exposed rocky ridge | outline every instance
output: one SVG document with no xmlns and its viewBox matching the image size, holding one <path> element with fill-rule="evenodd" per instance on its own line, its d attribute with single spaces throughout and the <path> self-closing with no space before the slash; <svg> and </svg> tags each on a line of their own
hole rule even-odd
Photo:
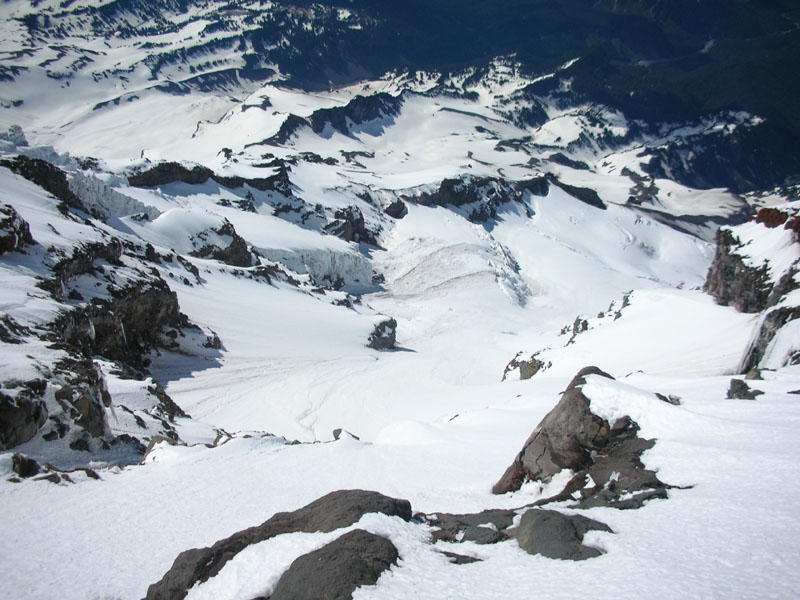
<svg viewBox="0 0 800 600">
<path fill-rule="evenodd" d="M 433 540 L 452 543 L 469 542 L 480 544 L 494 544 L 511 538 L 506 531 L 512 526 L 516 514 L 515 510 L 490 509 L 478 513 L 466 514 L 435 513 L 426 516 L 426 520 L 433 529 Z"/>
<path fill-rule="evenodd" d="M 484 222 L 496 216 L 498 207 L 503 204 L 521 199 L 521 193 L 516 190 L 514 186 L 505 180 L 489 177 L 478 177 L 465 175 L 460 178 L 446 179 L 440 182 L 434 191 L 421 191 L 412 195 L 406 195 L 402 199 L 408 202 L 414 202 L 423 206 L 447 206 L 455 208 L 473 222 Z"/>
<path fill-rule="evenodd" d="M 750 388 L 748 384 L 743 380 L 734 378 L 730 382 L 729 388 L 727 394 L 728 399 L 756 400 L 757 396 L 764 394 L 762 391 Z"/>
<path fill-rule="evenodd" d="M 627 416 L 611 423 L 590 412 L 589 400 L 580 389 L 589 374 L 614 379 L 595 367 L 588 367 L 581 370 L 570 383 L 556 407 L 548 413 L 535 429 L 513 462 L 493 488 L 494 493 L 501 494 L 517 490 L 527 481 L 549 482 L 555 475 L 566 468 L 576 473 L 561 493 L 541 503 L 557 500 L 578 500 L 579 507 L 606 506 L 633 508 L 653 497 L 666 497 L 667 485 L 659 481 L 655 473 L 645 468 L 640 459 L 643 452 L 653 447 L 655 441 L 638 438 L 638 425 Z"/>
<path fill-rule="evenodd" d="M 170 349 L 177 347 L 174 338 L 178 336 L 178 329 L 189 326 L 188 319 L 180 313 L 177 296 L 161 278 L 137 282 L 120 290 L 109 300 L 96 300 L 88 305 L 74 309 L 66 313 L 52 325 L 54 333 L 66 347 L 87 356 L 99 355 L 112 360 L 120 361 L 137 369 L 146 368 L 148 360 L 144 356 L 150 351 L 159 347 Z"/>
<path fill-rule="evenodd" d="M 690 187 L 701 189 L 724 187 L 735 193 L 741 193 L 768 188 L 792 182 L 796 179 L 799 165 L 796 153 L 789 152 L 753 152 L 754 148 L 789 146 L 790 142 L 785 131 L 772 122 L 736 126 L 734 118 L 727 127 L 720 126 L 714 133 L 706 132 L 671 142 L 661 147 L 649 149 L 646 154 L 651 158 L 645 165 L 646 170 L 651 176 L 661 178 L 667 177 Z M 724 121 L 725 115 L 718 117 Z"/>
<path fill-rule="evenodd" d="M 404 101 L 403 95 L 395 96 L 382 92 L 367 96 L 357 96 L 343 106 L 316 110 L 309 117 L 305 118 L 292 114 L 288 115 L 275 135 L 264 141 L 264 143 L 274 145 L 283 145 L 288 143 L 295 134 L 304 127 L 308 127 L 317 135 L 323 134 L 329 126 L 335 131 L 347 136 L 351 135 L 353 126 L 363 125 L 385 119 L 391 120 L 399 114 Z"/>
<path fill-rule="evenodd" d="M 114 237 L 102 242 L 93 242 L 83 243 L 73 247 L 71 256 L 64 256 L 55 263 L 52 267 L 53 276 L 40 282 L 39 286 L 48 291 L 57 299 L 62 300 L 67 296 L 67 288 L 69 281 L 83 274 L 93 274 L 98 272 L 94 263 L 103 261 L 111 265 L 122 266 L 121 259 L 123 251 L 123 246 L 120 240 Z"/>
<path fill-rule="evenodd" d="M 180 163 L 174 162 L 162 162 L 150 168 L 136 172 L 128 176 L 128 183 L 135 187 L 154 187 L 166 185 L 177 182 L 181 182 L 194 185 L 205 183 L 211 180 L 224 187 L 232 189 L 240 188 L 246 184 L 255 189 L 262 191 L 277 191 L 283 193 L 291 193 L 291 183 L 288 176 L 289 167 L 282 161 L 277 161 L 278 171 L 275 175 L 263 178 L 246 178 L 235 176 L 224 176 L 216 174 L 209 168 L 199 165 L 195 165 L 190 168 Z"/>
<path fill-rule="evenodd" d="M 623 295 L 618 307 L 618 300 L 612 300 L 606 310 L 600 312 L 594 317 L 577 315 L 573 322 L 561 328 L 559 335 L 563 336 L 570 335 L 563 347 L 573 345 L 579 336 L 592 329 L 604 326 L 621 318 L 625 309 L 630 306 L 633 289 Z M 523 350 L 517 353 L 504 368 L 502 379 L 504 381 L 513 375 L 517 375 L 520 380 L 527 380 L 544 371 L 551 368 L 553 364 L 547 357 L 552 348 L 541 348 L 533 353 Z"/>
<path fill-rule="evenodd" d="M 20 323 L 7 313 L 0 320 L 0 340 L 19 346 L 19 353 L 26 354 L 26 344 L 48 345 L 47 358 L 36 349 L 26 357 L 38 378 L 22 381 L 8 379 L 1 381 L 0 440 L 3 449 L 25 445 L 23 452 L 75 465 L 108 458 L 121 463 L 137 462 L 145 448 L 142 441 L 156 435 L 178 438 L 173 419 L 187 416 L 148 375 L 149 353 L 162 349 L 193 351 L 205 342 L 208 349 L 221 343 L 190 323 L 180 311 L 176 295 L 147 260 L 162 261 L 153 248 L 142 248 L 128 240 L 124 242 L 83 218 L 78 221 L 91 241 L 32 252 L 34 259 L 41 259 L 34 271 L 39 275 L 37 285 L 52 297 L 54 318 L 48 323 Z M 59 208 L 66 218 L 74 221 L 69 209 L 85 210 L 85 203 L 69 190 L 66 174 L 46 161 L 17 157 L 10 163 L 24 176 L 62 199 Z M 140 381 L 137 404 L 133 410 L 112 400 L 106 380 L 112 371 L 116 377 Z M 24 244 L 33 242 L 29 228 L 20 225 L 14 235 Z M 114 361 L 114 366 L 102 365 L 103 361 Z M 24 220 L 12 219 L 17 225 Z M 113 427 L 108 419 L 113 414 Z"/>
<path fill-rule="evenodd" d="M 383 119 L 390 119 L 398 115 L 404 101 L 403 95 L 395 96 L 382 92 L 367 96 L 357 96 L 351 100 L 344 106 L 314 111 L 308 120 L 313 131 L 318 134 L 322 133 L 329 124 L 336 131 L 350 136 L 352 125 L 362 125 Z"/>
<path fill-rule="evenodd" d="M 135 462 L 144 450 L 143 443 L 128 434 L 116 435 L 109 427 L 107 411 L 111 406 L 112 400 L 107 388 L 105 375 L 97 363 L 89 359 L 66 357 L 48 369 L 42 370 L 42 378 L 25 382 L 4 381 L 0 415 L 0 439 L 3 449 L 19 447 L 38 438 L 48 444 L 44 456 L 58 454 L 63 457 L 71 453 L 68 464 L 89 464 L 91 456 L 100 456 L 96 453 L 110 452 L 121 462 Z M 161 420 L 161 432 L 177 437 L 172 427 L 165 418 Z M 33 448 L 22 450 L 35 455 L 39 450 Z"/>
<path fill-rule="evenodd" d="M 747 248 L 735 234 L 736 229 L 719 229 L 716 237 L 717 245 L 715 257 L 709 270 L 703 289 L 714 297 L 718 303 L 732 306 L 741 312 L 762 313 L 762 317 L 752 340 L 739 367 L 739 373 L 747 373 L 761 365 L 772 342 L 785 326 L 800 317 L 800 307 L 794 306 L 790 294 L 799 288 L 796 279 L 798 267 L 797 259 L 782 273 L 771 274 L 771 265 L 766 261 L 759 267 L 748 265 L 743 257 L 747 252 Z M 800 218 L 795 211 L 776 208 L 762 208 L 752 220 L 764 227 L 764 234 L 771 229 L 783 229 L 792 231 L 795 245 L 800 240 L 796 230 L 800 225 Z M 788 365 L 800 362 L 800 348 L 796 348 L 783 358 Z M 778 260 L 781 258 L 770 256 L 769 260 Z"/>
<path fill-rule="evenodd" d="M 767 308 L 772 290 L 766 265 L 754 268 L 745 264 L 743 258 L 735 251 L 742 245 L 729 229 L 719 229 L 716 235 L 716 254 L 708 273 L 703 289 L 717 300 L 720 304 L 733 306 L 742 312 L 759 312 Z"/>
<path fill-rule="evenodd" d="M 48 412 L 45 404 L 41 398 L 43 390 L 39 381 L 31 381 L 20 385 L 20 389 L 15 395 L 10 395 L 5 391 L 11 391 L 7 383 L 3 385 L 4 391 L 0 393 L 0 440 L 0 449 L 9 449 L 24 443 L 33 438 L 46 421 L 48 417 Z"/>
<path fill-rule="evenodd" d="M 458 514 L 436 513 L 425 517 L 428 524 L 434 528 L 433 535 L 434 541 L 454 544 L 468 542 L 481 545 L 498 543 L 514 539 L 521 548 L 530 554 L 565 560 L 582 560 L 602 555 L 603 551 L 583 544 L 584 535 L 590 531 L 613 532 L 607 524 L 576 514 L 568 515 L 555 510 L 543 509 L 531 505 L 520 508 L 503 510 L 495 509 L 472 514 Z"/>
<path fill-rule="evenodd" d="M 516 182 L 494 177 L 478 177 L 470 175 L 464 175 L 460 177 L 442 180 L 434 190 L 412 190 L 400 197 L 403 201 L 416 203 L 425 206 L 439 206 L 448 207 L 474 222 L 482 223 L 496 217 L 499 206 L 512 202 L 521 202 L 525 192 L 542 197 L 549 193 L 550 185 L 555 185 L 571 196 L 589 205 L 604 210 L 608 208 L 593 189 L 568 185 L 550 172 L 544 175 Z"/>
<path fill-rule="evenodd" d="M 558 187 L 571 196 L 589 205 L 602 210 L 606 210 L 607 206 L 600 198 L 596 191 L 589 188 L 580 187 L 566 184 L 553 175 L 548 172 L 547 180 Z"/>
<path fill-rule="evenodd" d="M 25 336 L 33 335 L 33 331 L 28 327 L 17 322 L 14 318 L 5 313 L 0 319 L 0 341 L 9 344 L 22 344 Z"/>
<path fill-rule="evenodd" d="M 60 209 L 64 213 L 70 208 L 87 212 L 83 204 L 70 188 L 66 175 L 62 170 L 45 160 L 19 155 L 12 158 L 0 160 L 0 165 L 36 184 L 53 195 L 61 201 Z"/>
</svg>

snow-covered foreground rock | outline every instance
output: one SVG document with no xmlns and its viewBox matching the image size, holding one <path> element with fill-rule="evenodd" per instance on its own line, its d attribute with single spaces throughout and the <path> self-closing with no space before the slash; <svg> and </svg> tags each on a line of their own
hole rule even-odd
<svg viewBox="0 0 800 600">
<path fill-rule="evenodd" d="M 724 180 L 707 156 L 735 148 L 764 124 L 760 116 L 734 110 L 687 122 L 649 123 L 571 91 L 581 58 L 533 75 L 508 56 L 455 73 L 400 72 L 316 92 L 298 90 L 276 63 L 254 62 L 255 16 L 272 11 L 298 30 L 360 31 L 375 24 L 349 11 L 285 9 L 272 3 L 246 2 L 216 14 L 214 3 L 169 9 L 169 19 L 132 3 L 39 3 L 41 15 L 26 16 L 35 6 L 17 0 L 5 4 L 0 80 L 0 595 L 10 598 L 296 598 L 327 593 L 356 598 L 573 598 L 603 582 L 623 598 L 789 598 L 800 584 L 792 559 L 800 553 L 795 455 L 800 416 L 800 213 L 795 186 L 732 192 L 688 183 Z M 744 168 L 728 178 L 750 185 L 759 178 Z M 118 36 L 100 34 L 124 21 Z"/>
</svg>

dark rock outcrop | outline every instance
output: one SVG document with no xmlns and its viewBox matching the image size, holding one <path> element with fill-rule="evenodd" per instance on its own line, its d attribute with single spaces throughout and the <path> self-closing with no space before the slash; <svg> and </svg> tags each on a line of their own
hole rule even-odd
<svg viewBox="0 0 800 600">
<path fill-rule="evenodd" d="M 457 565 L 472 564 L 476 562 L 481 562 L 481 559 L 474 557 L 451 552 L 447 551 L 440 552 L 447 557 L 451 563 Z"/>
<path fill-rule="evenodd" d="M 650 158 L 642 167 L 655 178 L 668 178 L 695 189 L 728 188 L 733 194 L 772 188 L 789 183 L 797 172 L 797 157 L 792 152 L 780 151 L 767 152 L 766 148 L 788 148 L 794 143 L 789 129 L 784 127 L 781 121 L 766 120 L 758 124 L 738 124 L 733 116 L 729 123 L 735 126 L 707 128 L 701 133 L 684 137 L 646 151 Z M 726 116 L 722 114 L 715 117 L 724 123 Z"/>
<path fill-rule="evenodd" d="M 540 554 L 549 558 L 576 560 L 591 558 L 603 554 L 600 550 L 582 545 L 584 533 L 592 530 L 613 532 L 606 524 L 577 515 L 565 515 L 559 512 L 527 506 L 521 509 L 507 510 L 488 510 L 473 514 L 455 514 L 439 513 L 426 517 L 427 523 L 434 528 L 433 540 L 454 543 L 470 542 L 478 544 L 493 544 L 512 539 L 516 539 L 521 548 L 532 554 Z M 526 509 L 517 526 L 512 527 L 517 514 Z"/>
<path fill-rule="evenodd" d="M 761 208 L 757 213 L 754 220 L 758 223 L 762 224 L 766 227 L 771 229 L 779 227 L 786 224 L 789 218 L 789 214 L 777 208 Z"/>
<path fill-rule="evenodd" d="M 360 209 L 355 206 L 349 206 L 338 210 L 334 214 L 334 220 L 327 224 L 324 228 L 325 232 L 349 242 L 361 242 L 373 245 L 377 245 L 376 235 L 367 229 L 363 215 Z"/>
<path fill-rule="evenodd" d="M 322 133 L 329 124 L 335 130 L 345 135 L 350 135 L 352 125 L 359 125 L 382 119 L 391 119 L 399 114 L 404 100 L 402 94 L 396 97 L 383 92 L 367 96 L 357 96 L 348 102 L 345 106 L 326 109 L 320 109 L 311 114 L 308 120 L 313 131 L 318 134 Z"/>
<path fill-rule="evenodd" d="M 611 423 L 591 412 L 589 400 L 580 389 L 588 375 L 612 378 L 596 367 L 586 367 L 579 372 L 566 389 L 559 402 L 544 418 L 531 435 L 516 458 L 493 488 L 493 493 L 500 494 L 517 490 L 527 481 L 549 482 L 556 473 L 568 468 L 576 473 L 560 495 L 538 502 L 542 504 L 556 500 L 578 500 L 577 507 L 610 506 L 621 508 L 635 508 L 648 499 L 666 497 L 667 486 L 642 464 L 640 457 L 644 451 L 653 447 L 654 441 L 637 437 L 638 427 L 629 417 L 623 417 Z"/>
<path fill-rule="evenodd" d="M 390 498 L 376 492 L 357 490 L 345 490 L 330 493 L 302 508 L 289 513 L 278 513 L 262 524 L 239 532 L 207 548 L 187 550 L 180 554 L 160 581 L 150 586 L 146 596 L 146 600 L 173 600 L 184 598 L 188 589 L 197 583 L 206 581 L 217 574 L 229 560 L 246 547 L 285 533 L 300 532 L 328 532 L 357 523 L 364 514 L 379 513 L 399 517 L 407 521 L 411 519 L 411 509 L 409 501 Z"/>
<path fill-rule="evenodd" d="M 734 399 L 755 400 L 758 395 L 762 395 L 764 393 L 759 390 L 751 389 L 746 382 L 740 379 L 733 378 L 730 382 L 729 388 L 727 394 L 727 399 Z"/>
<path fill-rule="evenodd" d="M 19 155 L 10 159 L 0 160 L 0 165 L 34 183 L 53 195 L 61 201 L 59 207 L 62 212 L 66 212 L 69 207 L 86 212 L 85 208 L 80 200 L 71 190 L 65 173 L 55 166 L 44 160 Z"/>
<path fill-rule="evenodd" d="M 595 190 L 569 185 L 560 181 L 557 177 L 548 172 L 547 177 L 549 182 L 558 187 L 571 196 L 589 205 L 605 211 L 607 207 Z"/>
<path fill-rule="evenodd" d="M 161 278 L 138 282 L 119 291 L 109 300 L 96 300 L 90 304 L 66 313 L 53 323 L 54 336 L 69 349 L 77 351 L 86 356 L 100 355 L 112 360 L 117 360 L 137 368 L 143 368 L 147 362 L 143 355 L 153 348 L 161 347 L 170 348 L 175 341 L 163 334 L 166 328 L 179 328 L 189 323 L 180 312 L 177 296 Z"/>
<path fill-rule="evenodd" d="M 729 229 L 719 229 L 716 235 L 716 253 L 702 290 L 713 296 L 719 304 L 732 306 L 741 312 L 751 313 L 765 310 L 769 305 L 772 288 L 769 282 L 769 274 L 766 266 L 756 268 L 746 265 L 741 257 L 734 251 L 742 245 Z"/>
<path fill-rule="evenodd" d="M 238 233 L 230 222 L 226 218 L 222 225 L 217 229 L 212 232 L 224 238 L 231 238 L 231 242 L 224 247 L 220 247 L 210 244 L 203 246 L 189 254 L 201 258 L 212 258 L 218 260 L 232 266 L 243 267 L 251 267 L 255 262 L 255 258 L 250 250 L 246 241 Z M 202 241 L 206 241 L 208 235 L 201 232 L 197 237 Z"/>
<path fill-rule="evenodd" d="M 527 359 L 523 357 L 524 352 L 520 352 L 506 365 L 502 379 L 505 380 L 512 371 L 519 370 L 519 379 L 523 381 L 530 379 L 538 373 L 551 367 L 552 363 L 549 361 L 545 362 L 537 358 L 539 352 L 533 354 Z"/>
<path fill-rule="evenodd" d="M 297 558 L 278 581 L 269 600 L 337 600 L 350 598 L 357 587 L 368 585 L 374 585 L 383 572 L 396 563 L 399 556 L 396 547 L 386 538 L 358 529 L 346 534 L 317 550 Z"/>
<path fill-rule="evenodd" d="M 87 358 L 83 360 L 65 359 L 58 365 L 64 381 L 55 392 L 55 397 L 59 404 L 69 412 L 77 425 L 84 429 L 93 437 L 109 437 L 108 427 L 105 409 L 111 405 L 111 397 L 107 389 L 105 379 L 102 372 L 92 360 Z"/>
<path fill-rule="evenodd" d="M 558 152 L 550 155 L 547 160 L 551 162 L 577 170 L 590 170 L 590 168 L 584 161 L 577 161 L 572 159 L 560 152 Z"/>
<path fill-rule="evenodd" d="M 582 470 L 592 463 L 592 453 L 606 446 L 610 437 L 627 428 L 627 423 L 612 426 L 589 410 L 589 399 L 584 396 L 580 388 L 589 374 L 612 378 L 596 367 L 588 367 L 581 370 L 570 383 L 556 407 L 547 414 L 526 442 L 514 462 L 494 487 L 493 492 L 499 494 L 518 489 L 527 480 L 549 482 L 552 476 L 564 469 Z"/>
<path fill-rule="evenodd" d="M 29 225 L 16 211 L 12 206 L 0 202 L 0 255 L 12 252 L 24 252 L 24 247 L 35 243 L 30 231 Z"/>
<path fill-rule="evenodd" d="M 496 216 L 498 207 L 503 204 L 521 199 L 522 193 L 506 181 L 502 179 L 490 177 L 477 177 L 466 175 L 459 178 L 443 180 L 435 191 L 429 192 L 423 192 L 415 196 L 408 196 L 403 199 L 424 206 L 449 206 L 461 210 L 468 219 L 474 222 L 484 222 Z"/>
<path fill-rule="evenodd" d="M 100 476 L 92 469 L 86 467 L 73 469 L 60 469 L 48 463 L 41 464 L 35 460 L 16 452 L 12 457 L 12 471 L 22 479 L 27 479 L 35 477 L 34 481 L 46 481 L 57 484 L 62 482 L 69 483 L 74 483 L 73 477 L 76 475 L 82 475 L 89 479 L 99 480 Z M 19 479 L 14 478 L 10 480 L 19 482 Z"/>
<path fill-rule="evenodd" d="M 301 129 L 304 127 L 310 127 L 310 122 L 303 118 L 293 114 L 290 114 L 284 121 L 276 134 L 264 141 L 265 144 L 278 145 L 283 145 L 289 142 L 294 135 Z"/>
<path fill-rule="evenodd" d="M 770 277 L 770 266 L 766 263 L 758 267 L 748 266 L 737 252 L 743 246 L 730 229 L 719 229 L 716 236 L 716 254 L 707 275 L 703 289 L 715 298 L 719 304 L 732 306 L 741 312 L 749 313 L 764 312 L 783 301 L 789 293 L 797 288 L 796 278 L 798 267 L 796 263 L 783 272 L 777 282 L 773 283 Z M 748 349 L 738 371 L 745 374 L 760 366 L 768 347 L 780 329 L 790 322 L 800 317 L 800 306 L 783 306 L 766 313 L 761 322 L 758 332 Z M 775 209 L 761 209 L 754 220 L 769 229 L 783 226 L 789 230 L 792 222 L 788 213 Z M 787 357 L 789 363 L 800 362 L 800 356 L 794 357 Z"/>
<path fill-rule="evenodd" d="M 553 510 L 532 509 L 522 515 L 519 526 L 509 531 L 516 539 L 520 547 L 530 554 L 538 554 L 549 558 L 571 560 L 583 560 L 604 554 L 601 550 L 583 545 L 583 536 L 590 531 L 613 532 L 607 524 L 579 515 L 567 515 Z"/>
<path fill-rule="evenodd" d="M 543 197 L 549 194 L 550 182 L 547 176 L 542 176 L 518 182 L 514 187 L 521 193 L 527 191 L 535 196 Z"/>
<path fill-rule="evenodd" d="M 18 344 L 22 343 L 25 336 L 32 335 L 33 333 L 31 329 L 19 323 L 8 314 L 4 314 L 0 319 L 0 341 L 9 344 Z"/>
<path fill-rule="evenodd" d="M 368 339 L 367 346 L 377 350 L 389 350 L 394 348 L 396 343 L 396 333 L 397 323 L 394 318 L 386 318 L 375 325 L 374 329 Z"/>
<path fill-rule="evenodd" d="M 399 199 L 395 199 L 383 208 L 383 212 L 389 216 L 395 219 L 400 219 L 404 217 L 408 213 L 408 209 L 403 201 Z"/>
<path fill-rule="evenodd" d="M 201 184 L 207 182 L 213 175 L 213 171 L 205 167 L 198 165 L 189 168 L 180 163 L 174 162 L 162 162 L 146 170 L 133 174 L 128 177 L 128 181 L 131 186 L 138 187 L 154 187 L 177 182 L 181 182 L 189 184 Z"/>
<path fill-rule="evenodd" d="M 437 513 L 426 520 L 434 528 L 433 537 L 434 541 L 457 542 L 473 542 L 479 544 L 493 544 L 505 540 L 509 537 L 504 531 L 512 525 L 516 512 L 512 510 L 487 510 L 479 513 L 469 514 L 459 514 Z"/>
<path fill-rule="evenodd" d="M 46 404 L 35 394 L 24 389 L 13 397 L 0 391 L 0 450 L 5 450 L 26 442 L 34 437 L 47 419 L 48 415 Z"/>
<path fill-rule="evenodd" d="M 73 249 L 72 255 L 57 262 L 52 269 L 54 276 L 39 283 L 40 287 L 48 291 L 57 299 L 63 299 L 65 294 L 65 287 L 70 280 L 80 275 L 94 273 L 96 270 L 95 261 L 105 261 L 112 265 L 120 266 L 123 247 L 119 239 L 111 238 L 107 243 L 96 242 L 81 244 Z"/>
<path fill-rule="evenodd" d="M 39 474 L 41 467 L 35 460 L 18 453 L 15 453 L 12 457 L 12 471 L 23 478 L 29 478 Z"/>
<path fill-rule="evenodd" d="M 268 167 L 278 167 L 278 172 L 270 177 L 260 178 L 244 178 L 236 176 L 224 176 L 216 174 L 209 168 L 199 165 L 195 165 L 190 168 L 180 163 L 174 162 L 166 162 L 160 163 L 148 169 L 131 174 L 128 178 L 129 184 L 135 187 L 156 187 L 178 182 L 194 185 L 202 184 L 211 180 L 226 188 L 233 189 L 240 188 L 246 184 L 257 190 L 265 191 L 270 190 L 288 194 L 291 185 L 288 179 L 288 168 L 282 160 L 277 160 L 272 163 L 257 166 Z"/>
</svg>

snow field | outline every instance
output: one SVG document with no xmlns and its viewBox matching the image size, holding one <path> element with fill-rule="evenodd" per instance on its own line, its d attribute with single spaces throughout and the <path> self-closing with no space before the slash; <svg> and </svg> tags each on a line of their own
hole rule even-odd
<svg viewBox="0 0 800 600">
<path fill-rule="evenodd" d="M 115 40 L 97 62 L 98 68 L 133 68 L 128 80 L 97 80 L 82 71 L 62 87 L 36 68 L 0 88 L 2 100 L 25 99 L 20 108 L 0 107 L 0 125 L 22 124 L 33 146 L 19 150 L 78 168 L 66 153 L 99 157 L 107 187 L 137 202 L 116 198 L 109 225 L 90 226 L 61 218 L 52 197 L 1 168 L 4 197 L 28 221 L 39 246 L 25 256 L 3 257 L 0 308 L 30 325 L 49 323 L 62 306 L 34 286 L 49 246 L 69 252 L 78 241 L 101 241 L 103 232 L 170 254 L 197 250 L 198 234 L 223 244 L 230 240 L 209 234 L 227 219 L 268 264 L 281 262 L 305 283 L 326 273 L 342 277 L 349 292 L 366 292 L 353 308 L 332 305 L 345 291 L 314 294 L 281 282 L 270 285 L 212 260 L 191 258 L 201 281 L 182 283 L 185 270 L 175 264 L 158 266 L 191 320 L 222 339 L 220 353 L 154 355 L 153 375 L 193 418 L 175 423 L 187 446 L 157 445 L 143 465 L 124 468 L 95 463 L 103 481 L 81 480 L 71 485 L 28 480 L 0 485 L 1 596 L 17 598 L 141 598 L 182 550 L 206 545 L 337 489 L 362 488 L 409 499 L 415 512 L 474 512 L 493 507 L 515 508 L 558 492 L 567 474 L 545 487 L 530 483 L 516 493 L 494 497 L 489 491 L 578 369 L 594 363 L 619 381 L 591 378 L 584 388 L 598 414 L 634 417 L 645 437 L 658 439 L 643 461 L 673 488 L 669 498 L 633 511 L 591 509 L 583 514 L 610 524 L 616 534 L 593 533 L 588 540 L 608 554 L 579 564 L 529 556 L 512 541 L 491 546 L 430 544 L 426 527 L 369 514 L 357 525 L 389 537 L 400 548 L 400 564 L 355 598 L 575 598 L 602 582 L 622 598 L 792 598 L 800 584 L 792 559 L 800 551 L 795 447 L 800 419 L 800 369 L 781 365 L 800 333 L 792 324 L 767 351 L 765 381 L 749 382 L 766 393 L 754 401 L 726 400 L 726 389 L 758 325 L 758 317 L 718 306 L 699 290 L 713 255 L 713 227 L 691 226 L 697 238 L 661 224 L 646 209 L 671 217 L 731 216 L 744 202 L 722 190 L 694 190 L 659 178 L 657 199 L 640 210 L 625 206 L 633 181 L 622 168 L 641 174 L 640 145 L 603 149 L 588 145 L 569 155 L 588 164 L 588 171 L 557 165 L 547 159 L 589 130 L 584 107 L 546 108 L 552 119 L 541 128 L 520 128 L 501 117 L 502 108 L 529 82 L 508 65 L 496 64 L 489 76 L 498 84 L 476 83 L 479 100 L 406 93 L 400 115 L 352 127 L 349 133 L 303 129 L 284 146 L 265 144 L 290 114 L 306 117 L 319 109 L 345 105 L 362 87 L 310 95 L 271 84 L 239 97 L 207 94 L 172 95 L 156 90 L 140 62 L 147 54 L 137 41 Z M 339 161 L 335 166 L 298 160 L 291 164 L 292 191 L 307 204 L 331 210 L 357 205 L 379 232 L 382 249 L 367 250 L 273 215 L 273 192 L 178 183 L 151 189 L 132 188 L 123 179 L 127 169 L 164 159 L 200 163 L 220 174 L 259 178 L 275 175 L 269 156 L 290 160 L 305 151 Z M 391 220 L 358 194 L 386 201 L 464 174 L 525 180 L 547 171 L 567 184 L 594 188 L 609 207 L 599 211 L 552 185 L 548 195 L 501 206 L 496 221 L 472 224 L 446 208 L 410 205 L 403 220 Z M 295 557 L 339 536 L 344 530 L 327 534 L 292 534 L 246 549 L 213 581 L 192 589 L 190 598 L 250 598 L 268 591 Z M 769 257 L 773 282 L 800 254 L 782 229 L 763 237 L 760 224 L 740 228 L 753 266 Z M 57 352 L 43 343 L 3 348 L 3 377 L 34 378 L 36 363 L 52 363 Z M 530 381 L 500 380 L 506 365 L 521 349 L 553 364 Z M 144 384 L 119 379 L 104 362 L 110 391 L 119 404 L 142 410 L 147 406 Z M 365 347 L 370 332 L 384 314 L 398 319 L 398 349 L 381 353 Z M 158 39 L 177 48 L 191 43 L 205 23 L 198 20 Z M 23 33 L 17 21 L 5 19 L 0 52 L 15 52 Z M 61 69 L 77 56 L 78 45 L 63 56 L 50 47 L 24 59 L 34 64 L 53 57 Z M 484 560 L 455 567 L 436 551 L 447 549 Z M 590 327 L 569 345 L 570 334 L 558 334 L 580 316 Z M 109 415 L 114 432 L 136 431 L 130 415 Z M 622 116 L 605 111 L 599 116 L 619 135 L 628 127 Z M 253 192 L 256 214 L 218 205 L 243 199 Z M 407 82 L 398 77 L 368 84 L 398 94 Z M 1 479 L 11 476 L 11 454 L 0 454 Z M 658 401 L 652 392 L 681 396 L 680 407 Z M 150 209 L 152 221 L 133 218 L 138 202 Z M 29 5 L 15 0 L 2 9 L 7 16 Z M 435 79 L 422 77 L 414 89 L 430 89 Z M 385 281 L 371 288 L 373 271 Z M 346 431 L 333 443 L 334 427 Z"/>
</svg>

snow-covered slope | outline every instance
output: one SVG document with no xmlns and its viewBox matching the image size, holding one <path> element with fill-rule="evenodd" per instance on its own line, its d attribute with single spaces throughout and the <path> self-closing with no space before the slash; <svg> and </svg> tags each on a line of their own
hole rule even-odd
<svg viewBox="0 0 800 600">
<path fill-rule="evenodd" d="M 352 597 L 571 598 L 601 581 L 625 581 L 622 597 L 791 597 L 799 582 L 788 557 L 798 554 L 797 487 L 791 474 L 799 415 L 798 205 L 789 187 L 748 194 L 685 185 L 705 178 L 697 152 L 761 126 L 760 117 L 737 110 L 689 123 L 646 123 L 572 93 L 567 85 L 540 95 L 542 82 L 568 81 L 580 58 L 534 76 L 509 57 L 456 73 L 398 72 L 325 91 L 302 91 L 273 63 L 252 64 L 254 31 L 270 21 L 357 31 L 371 25 L 356 12 L 318 7 L 304 12 L 264 2 L 234 2 L 220 15 L 215 2 L 175 3 L 156 13 L 139 2 L 37 3 L 3 3 L 0 103 L 0 491 L 3 504 L 0 590 L 6 598 L 142 598 L 183 550 L 205 546 L 339 489 L 362 488 L 409 500 L 418 520 L 371 514 L 324 532 L 296 529 L 249 546 L 191 589 L 188 598 L 268 597 L 295 560 L 357 527 L 391 540 L 400 560 Z M 491 490 L 537 425 L 558 420 L 549 415 L 577 371 L 595 364 L 615 379 L 591 376 L 577 386 L 589 415 L 638 449 L 627 462 L 657 476 L 657 494 L 636 511 L 585 499 L 606 492 L 623 504 L 639 496 L 615 467 L 603 484 L 596 470 L 575 490 L 584 466 L 566 466 L 551 477 L 520 476 L 517 490 L 495 495 Z M 577 563 L 530 554 L 519 528 L 537 502 L 568 516 L 583 515 L 614 531 L 591 531 L 579 539 L 595 558 Z M 447 514 L 478 519 L 494 508 L 505 512 L 445 537 Z M 592 469 L 613 453 L 599 446 L 585 453 Z M 454 565 L 443 551 L 478 561 Z"/>
</svg>

